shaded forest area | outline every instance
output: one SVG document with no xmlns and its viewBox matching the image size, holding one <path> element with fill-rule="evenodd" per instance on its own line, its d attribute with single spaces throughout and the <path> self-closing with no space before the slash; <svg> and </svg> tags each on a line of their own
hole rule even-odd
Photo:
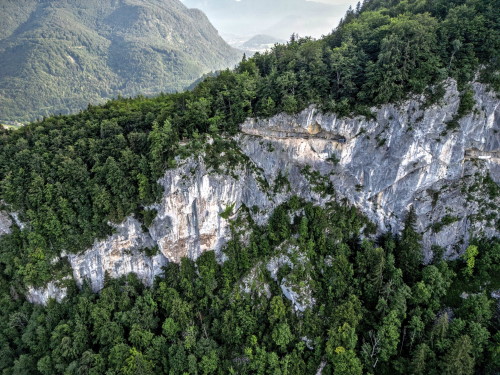
<svg viewBox="0 0 500 375">
<path fill-rule="evenodd" d="M 404 231 L 396 238 L 387 235 L 374 242 L 357 238 L 367 222 L 355 209 L 333 203 L 323 209 L 294 198 L 277 208 L 266 226 L 259 227 L 251 223 L 244 212 L 232 225 L 233 237 L 224 250 L 227 260 L 222 264 L 218 263 L 214 252 L 207 252 L 194 262 L 185 258 L 179 263 L 166 266 L 164 278 L 158 278 L 152 288 L 145 288 L 133 274 L 118 280 L 108 280 L 104 289 L 95 295 L 87 285 L 80 291 L 74 286 L 62 304 L 51 301 L 47 307 L 35 306 L 19 298 L 12 298 L 12 287 L 3 275 L 0 284 L 2 299 L 0 342 L 0 366 L 4 374 L 100 374 L 205 374 L 314 374 L 322 366 L 324 375 L 399 374 L 453 375 L 460 374 L 495 374 L 500 364 L 500 339 L 498 310 L 489 293 L 500 286 L 500 241 L 482 241 L 471 246 L 462 259 L 446 263 L 437 255 L 430 264 L 423 266 L 419 234 L 413 228 L 413 213 L 409 212 Z M 283 285 L 307 301 L 308 307 L 304 312 L 297 311 L 283 295 Z M 278 259 L 285 259 L 272 275 L 268 266 Z"/>
</svg>

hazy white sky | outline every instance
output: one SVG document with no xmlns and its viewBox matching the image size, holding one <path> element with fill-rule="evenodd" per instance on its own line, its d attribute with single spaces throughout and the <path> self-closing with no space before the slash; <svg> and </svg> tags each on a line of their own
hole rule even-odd
<svg viewBox="0 0 500 375">
<path fill-rule="evenodd" d="M 314 0 L 315 2 L 319 2 L 328 4 L 337 5 L 349 4 L 353 6 L 353 7 L 357 4 L 358 0 L 354 1 L 344 0 Z"/>
<path fill-rule="evenodd" d="M 328 33 L 337 26 L 339 20 L 346 12 L 350 5 L 355 6 L 359 0 L 232 0 L 181 0 L 189 7 L 198 8 L 204 11 L 214 25 L 226 39 L 232 36 L 239 36 L 245 39 L 257 34 L 265 34 L 287 40 L 293 32 L 303 36 L 309 36 L 318 37 Z"/>
</svg>

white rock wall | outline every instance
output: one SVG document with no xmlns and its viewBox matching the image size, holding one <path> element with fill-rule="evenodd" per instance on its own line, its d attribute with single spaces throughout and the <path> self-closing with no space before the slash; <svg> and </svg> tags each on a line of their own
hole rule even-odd
<svg viewBox="0 0 500 375">
<path fill-rule="evenodd" d="M 75 255 L 71 254 L 67 256 L 73 270 L 73 276 L 80 286 L 85 279 L 89 281 L 93 290 L 97 291 L 103 288 L 105 275 L 107 272 L 111 278 L 116 278 L 129 273 L 134 273 L 147 285 L 152 285 L 154 278 L 162 272 L 161 268 L 167 264 L 167 258 L 161 253 L 152 257 L 147 256 L 143 250 L 153 248 L 156 244 L 148 233 L 143 232 L 141 225 L 136 219 L 129 217 L 122 224 L 115 226 L 116 233 L 104 240 L 95 242 L 92 248 L 81 254 Z"/>
<path fill-rule="evenodd" d="M 467 202 L 466 195 L 461 192 L 466 177 L 473 175 L 477 172 L 488 173 L 496 182 L 500 182 L 500 102 L 494 93 L 488 93 L 484 85 L 474 84 L 476 104 L 475 112 L 460 120 L 460 129 L 445 132 L 446 124 L 458 110 L 459 94 L 454 81 L 449 81 L 447 91 L 441 105 L 424 108 L 421 100 L 410 100 L 399 106 L 387 105 L 379 109 L 375 120 L 338 118 L 334 115 L 322 114 L 312 107 L 295 116 L 281 115 L 262 121 L 251 119 L 242 125 L 242 132 L 247 134 L 241 140 L 242 150 L 270 177 L 281 171 L 293 172 L 297 164 L 308 164 L 325 174 L 333 173 L 331 180 L 340 195 L 346 197 L 379 225 L 381 231 L 398 231 L 410 205 L 415 205 L 418 217 L 418 229 L 423 233 L 427 260 L 433 255 L 428 251 L 433 244 L 446 248 L 449 256 L 455 256 L 466 246 L 471 226 L 484 230 L 485 234 L 491 236 L 499 233 L 485 223 L 471 224 L 469 218 L 477 214 L 480 208 L 475 202 Z M 438 221 L 446 214 L 459 217 L 459 221 L 439 233 L 433 233 L 429 228 L 430 224 Z M 316 138 L 303 139 L 289 136 L 293 134 L 305 134 L 312 129 L 321 129 Z M 433 206 L 428 190 L 442 191 L 437 204 Z M 254 138 L 273 143 L 274 152 L 267 152 L 268 147 L 262 147 Z M 345 143 L 319 138 L 326 135 L 346 137 Z M 468 150 L 479 150 L 482 159 L 465 157 Z M 337 167 L 326 159 L 333 156 L 340 160 Z"/>
<path fill-rule="evenodd" d="M 49 282 L 46 287 L 40 288 L 28 287 L 26 294 L 26 298 L 30 303 L 46 305 L 49 299 L 54 299 L 58 302 L 60 302 L 66 297 L 67 293 L 67 288 L 60 286 L 55 282 Z"/>
<path fill-rule="evenodd" d="M 160 203 L 154 206 L 158 213 L 156 218 L 149 229 L 151 236 L 159 246 L 163 254 L 171 261 L 178 262 L 183 257 L 197 258 L 204 250 L 220 250 L 225 243 L 229 235 L 229 222 L 220 215 L 228 207 L 234 204 L 233 213 L 237 212 L 242 204 L 264 206 L 272 205 L 265 193 L 260 190 L 254 174 L 245 168 L 240 169 L 238 179 L 225 175 L 210 173 L 201 159 L 187 161 L 179 168 L 167 171 L 165 175 L 159 182 L 164 188 L 164 194 Z"/>
<path fill-rule="evenodd" d="M 319 205 L 330 199 L 312 191 L 312 186 L 301 171 L 307 164 L 331 180 L 340 198 L 345 197 L 378 224 L 381 231 L 399 231 L 409 205 L 414 205 L 418 216 L 418 228 L 423 234 L 427 261 L 432 257 L 431 245 L 439 245 L 446 249 L 448 256 L 455 256 L 467 245 L 470 229 L 481 230 L 488 236 L 498 235 L 497 230 L 489 223 L 472 220 L 482 206 L 476 202 L 469 202 L 461 190 L 464 184 L 472 184 L 474 173 L 489 173 L 496 182 L 500 182 L 500 164 L 497 156 L 500 149 L 500 101 L 482 85 L 474 84 L 476 107 L 474 113 L 461 119 L 459 130 L 446 132 L 445 122 L 452 118 L 459 106 L 459 95 L 454 82 L 450 81 L 442 104 L 424 109 L 421 98 L 408 101 L 399 106 L 386 105 L 376 111 L 376 120 L 338 118 L 334 115 L 322 114 L 312 107 L 295 116 L 281 115 L 262 121 L 250 119 L 241 126 L 242 134 L 236 137 L 241 149 L 261 172 L 247 166 L 241 166 L 237 172 L 238 178 L 211 172 L 200 158 L 188 160 L 175 169 L 168 170 L 159 182 L 165 188 L 161 201 L 155 205 L 158 215 L 146 233 L 132 216 L 116 227 L 117 232 L 104 241 L 96 241 L 93 247 L 82 254 L 68 256 L 77 284 L 89 279 L 94 291 L 102 288 L 106 271 L 113 278 L 133 271 L 148 285 L 168 261 L 178 262 L 184 256 L 196 259 L 203 251 L 214 249 L 219 253 L 229 236 L 228 221 L 219 215 L 232 204 L 236 213 L 242 205 L 260 208 L 254 219 L 264 224 L 273 208 L 295 194 Z M 449 213 L 460 219 L 437 234 L 428 226 Z M 290 191 L 272 192 L 273 183 L 279 173 L 286 175 L 290 183 Z M 157 245 L 161 253 L 153 258 L 147 257 L 141 249 Z M 272 188 L 265 192 L 257 180 L 263 176 Z M 477 150 L 484 159 L 465 157 L 471 149 Z M 432 204 L 431 190 L 441 191 L 438 203 Z M 345 143 L 332 140 L 338 136 L 345 137 Z M 334 156 L 340 161 L 336 166 L 329 158 Z M 43 304 L 47 295 L 43 295 L 36 301 Z"/>
</svg>

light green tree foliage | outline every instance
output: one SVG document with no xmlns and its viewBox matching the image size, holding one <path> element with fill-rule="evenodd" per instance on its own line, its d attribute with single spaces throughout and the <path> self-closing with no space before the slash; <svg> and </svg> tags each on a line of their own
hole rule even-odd
<svg viewBox="0 0 500 375">
<path fill-rule="evenodd" d="M 475 264 L 475 260 L 476 258 L 479 254 L 477 246 L 473 245 L 469 245 L 471 246 L 467 247 L 466 251 L 463 256 L 463 257 L 466 262 L 466 267 L 464 270 L 464 274 L 471 277 L 474 271 Z"/>
<path fill-rule="evenodd" d="M 361 375 L 363 372 L 363 367 L 359 359 L 356 354 L 353 350 L 347 350 L 342 347 L 336 347 L 335 354 L 332 359 L 333 364 L 334 368 L 334 375 Z"/>
<path fill-rule="evenodd" d="M 447 354 L 443 366 L 443 374 L 450 375 L 470 375 L 474 373 L 474 358 L 472 354 L 472 343 L 470 337 L 467 335 L 463 335 L 455 340 Z"/>
<path fill-rule="evenodd" d="M 126 361 L 125 365 L 122 369 L 123 375 L 154 375 L 154 368 L 153 363 L 149 360 L 145 358 L 143 354 L 134 348 L 130 349 L 130 354 Z"/>
<path fill-rule="evenodd" d="M 368 83 L 376 92 L 377 101 L 397 101 L 403 98 L 404 93 L 409 89 L 420 93 L 425 87 L 423 83 L 427 75 L 433 74 L 439 61 L 435 54 L 437 21 L 428 14 L 409 15 L 405 14 L 392 19 L 389 25 L 385 26 L 388 35 L 382 40 L 380 52 L 377 62 L 369 66 L 369 72 L 370 78 Z"/>
<path fill-rule="evenodd" d="M 272 337 L 276 345 L 282 349 L 283 351 L 286 350 L 287 345 L 293 340 L 293 336 L 290 330 L 290 329 L 289 325 L 285 322 L 283 322 L 276 325 L 271 334 Z"/>
</svg>

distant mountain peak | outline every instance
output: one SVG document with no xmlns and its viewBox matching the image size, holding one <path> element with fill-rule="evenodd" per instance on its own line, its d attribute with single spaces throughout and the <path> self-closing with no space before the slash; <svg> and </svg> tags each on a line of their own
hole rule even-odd
<svg viewBox="0 0 500 375">
<path fill-rule="evenodd" d="M 239 59 L 239 53 L 227 45 L 202 11 L 189 9 L 178 0 L 58 0 L 48 1 L 26 0 L 22 2 L 7 1 L 0 5 L 0 11 L 3 16 L 0 20 L 0 121 L 28 121 L 54 113 L 68 113 L 119 95 L 123 96 L 148 95 L 182 90 L 203 74 L 211 71 L 233 66 Z"/>
<path fill-rule="evenodd" d="M 284 39 L 288 39 L 292 33 L 297 33 L 303 36 L 309 36 L 318 37 L 331 31 L 331 26 L 337 24 L 340 19 L 347 9 L 350 0 L 345 0 L 345 4 L 336 5 L 304 0 L 240 0 L 184 0 L 184 4 L 191 8 L 198 8 L 204 11 L 212 22 L 223 34 L 228 35 L 232 34 L 248 38 L 257 34 L 269 34 Z"/>
</svg>

